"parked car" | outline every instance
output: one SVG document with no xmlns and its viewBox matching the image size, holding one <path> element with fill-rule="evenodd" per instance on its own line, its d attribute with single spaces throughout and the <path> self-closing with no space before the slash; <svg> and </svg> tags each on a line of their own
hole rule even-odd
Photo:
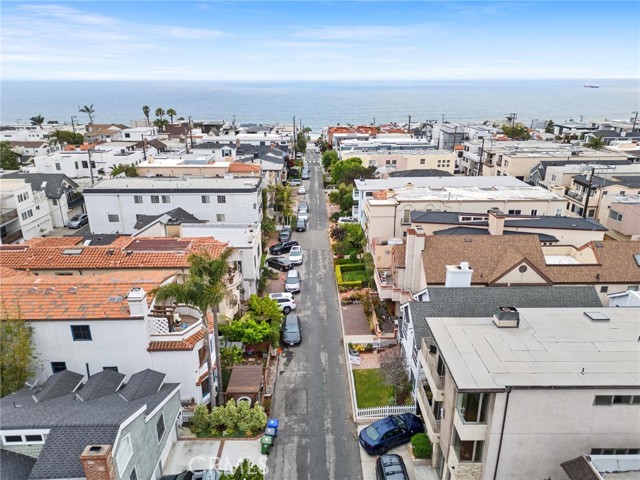
<svg viewBox="0 0 640 480">
<path fill-rule="evenodd" d="M 340 224 L 355 224 L 359 222 L 354 218 L 352 217 L 339 217 L 337 223 Z"/>
<path fill-rule="evenodd" d="M 286 277 L 285 282 L 285 291 L 293 293 L 298 293 L 301 289 L 301 285 L 300 276 L 298 270 L 289 270 Z"/>
<path fill-rule="evenodd" d="M 280 230 L 278 238 L 279 242 L 285 242 L 291 239 L 292 233 L 292 228 L 289 226 L 285 226 Z"/>
<path fill-rule="evenodd" d="M 409 478 L 405 464 L 401 456 L 396 454 L 388 454 L 379 456 L 376 462 L 376 480 L 409 480 Z"/>
<path fill-rule="evenodd" d="M 302 185 L 302 181 L 299 179 L 293 179 L 289 181 L 289 185 L 292 187 L 298 187 Z"/>
<path fill-rule="evenodd" d="M 222 474 L 230 474 L 231 472 L 223 470 L 213 470 L 209 469 L 209 470 L 192 471 L 190 470 L 182 472 L 178 474 L 168 475 L 161 477 L 160 480 L 219 480 Z"/>
<path fill-rule="evenodd" d="M 399 445 L 409 442 L 412 436 L 416 434 L 424 431 L 424 425 L 421 419 L 415 415 L 410 413 L 396 415 L 392 415 L 379 420 L 360 431 L 359 438 L 359 442 L 368 454 L 373 455 L 385 454 L 388 450 Z"/>
<path fill-rule="evenodd" d="M 307 222 L 308 218 L 306 214 L 302 217 L 298 217 L 296 224 L 296 232 L 302 232 L 306 231 L 307 227 Z"/>
<path fill-rule="evenodd" d="M 292 247 L 299 245 L 298 241 L 290 240 L 291 241 L 286 241 L 274 245 L 269 248 L 269 253 L 273 255 L 280 255 L 284 253 L 289 253 Z"/>
<path fill-rule="evenodd" d="M 266 264 L 270 267 L 284 272 L 285 271 L 291 270 L 294 266 L 288 258 L 284 257 L 270 257 L 266 259 Z"/>
<path fill-rule="evenodd" d="M 304 185 L 301 185 L 298 189 L 298 195 L 299 193 L 301 195 L 306 194 L 306 187 L 305 189 Z"/>
<path fill-rule="evenodd" d="M 281 292 L 277 293 L 273 293 L 269 294 L 269 297 L 277 302 L 280 309 L 283 313 L 287 314 L 296 309 L 296 304 L 292 294 L 288 292 Z"/>
<path fill-rule="evenodd" d="M 310 174 L 308 170 L 303 170 L 302 174 L 301 175 L 302 180 L 308 180 L 310 178 Z"/>
<path fill-rule="evenodd" d="M 320 149 L 319 147 L 315 147 L 314 150 L 315 153 L 320 153 Z"/>
<path fill-rule="evenodd" d="M 289 254 L 289 260 L 295 265 L 301 265 L 303 262 L 303 252 L 302 247 L 298 246 L 293 246 L 290 251 Z"/>
<path fill-rule="evenodd" d="M 301 327 L 300 320 L 297 314 L 289 313 L 285 318 L 282 329 L 282 342 L 286 345 L 292 346 L 301 344 Z"/>
<path fill-rule="evenodd" d="M 309 210 L 309 206 L 308 202 L 304 201 L 302 202 L 300 202 L 298 206 L 298 212 L 304 211 L 308 212 Z"/>
<path fill-rule="evenodd" d="M 82 227 L 83 226 L 88 224 L 88 215 L 86 214 L 77 214 L 70 219 L 67 224 L 67 228 L 77 229 Z"/>
</svg>

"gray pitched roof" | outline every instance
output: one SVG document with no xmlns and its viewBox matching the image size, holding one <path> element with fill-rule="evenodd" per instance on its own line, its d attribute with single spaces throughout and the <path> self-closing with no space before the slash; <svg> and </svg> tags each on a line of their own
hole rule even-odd
<svg viewBox="0 0 640 480">
<path fill-rule="evenodd" d="M 64 192 L 64 188 L 61 186 L 63 181 L 74 187 L 78 187 L 78 184 L 64 174 L 54 173 L 26 173 L 18 171 L 3 175 L 3 178 L 23 179 L 28 183 L 29 183 L 34 191 L 44 191 L 47 198 L 59 199 Z"/>
<path fill-rule="evenodd" d="M 436 231 L 433 232 L 434 235 L 490 235 L 488 229 L 480 228 L 476 228 L 465 226 L 458 226 L 450 228 Z M 559 241 L 555 236 L 539 233 L 510 231 L 504 230 L 502 235 L 538 235 L 541 242 L 550 243 L 554 243 Z"/>
<path fill-rule="evenodd" d="M 141 398 L 156 393 L 162 385 L 165 375 L 165 374 L 150 369 L 146 369 L 133 375 L 132 375 L 124 389 L 119 393 L 122 397 L 129 401 Z"/>
<path fill-rule="evenodd" d="M 83 386 L 78 393 L 78 397 L 84 401 L 86 401 L 102 397 L 113 394 L 117 391 L 122 384 L 125 377 L 125 375 L 111 370 L 104 370 L 92 376 Z"/>
<path fill-rule="evenodd" d="M 586 455 L 581 456 L 562 463 L 560 465 L 570 480 L 600 480 L 603 478 L 591 464 L 590 457 Z"/>
<path fill-rule="evenodd" d="M 136 224 L 134 225 L 134 229 L 139 230 L 150 224 L 159 218 L 167 214 L 170 218 L 169 224 L 192 223 L 204 223 L 204 221 L 199 219 L 190 213 L 179 207 L 158 215 L 152 215 L 136 214 Z"/>
<path fill-rule="evenodd" d="M 450 288 L 442 287 L 428 288 L 429 302 L 410 302 L 409 306 L 414 332 L 415 344 L 419 349 L 422 338 L 432 339 L 425 318 L 451 317 L 489 317 L 493 315 L 498 306 L 513 306 L 517 308 L 552 308 L 603 307 L 594 287 L 587 286 L 571 287 L 541 286 L 543 287 L 512 287 Z"/>
<path fill-rule="evenodd" d="M 0 478 L 4 479 L 19 480 L 27 480 L 36 462 L 36 458 L 20 454 L 4 449 L 0 449 Z"/>
<path fill-rule="evenodd" d="M 447 171 L 435 169 L 412 169 L 410 170 L 404 170 L 392 172 L 389 173 L 389 177 L 449 177 L 454 175 Z"/>
<path fill-rule="evenodd" d="M 37 386 L 33 388 L 32 392 L 38 402 L 49 400 L 71 393 L 77 389 L 84 377 L 83 375 L 68 370 L 64 370 L 49 377 L 41 386 Z"/>
</svg>

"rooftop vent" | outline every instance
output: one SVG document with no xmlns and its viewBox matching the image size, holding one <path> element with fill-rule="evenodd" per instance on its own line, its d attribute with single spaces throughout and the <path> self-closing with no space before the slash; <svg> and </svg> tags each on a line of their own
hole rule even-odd
<svg viewBox="0 0 640 480">
<path fill-rule="evenodd" d="M 496 326 L 500 328 L 519 328 L 520 315 L 519 311 L 514 307 L 502 307 L 498 307 L 498 308 L 494 314 L 494 318 L 493 319 Z"/>
<path fill-rule="evenodd" d="M 121 295 L 115 295 L 117 296 L 113 296 L 109 297 L 108 302 L 112 303 L 116 303 L 123 302 L 121 301 L 125 298 Z"/>
<path fill-rule="evenodd" d="M 77 287 L 73 286 L 71 287 L 67 290 L 69 294 L 70 293 L 77 293 L 78 289 Z"/>
<path fill-rule="evenodd" d="M 611 319 L 602 313 L 597 311 L 593 311 L 591 312 L 584 312 L 584 313 L 587 317 L 593 321 L 608 321 Z"/>
</svg>

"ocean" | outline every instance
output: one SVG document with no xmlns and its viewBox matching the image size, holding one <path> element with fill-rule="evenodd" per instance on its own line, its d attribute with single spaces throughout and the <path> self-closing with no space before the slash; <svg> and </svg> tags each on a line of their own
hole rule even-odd
<svg viewBox="0 0 640 480">
<path fill-rule="evenodd" d="M 518 121 L 528 124 L 551 119 L 556 122 L 625 119 L 633 117 L 633 111 L 640 111 L 640 83 L 634 79 L 616 80 L 588 79 L 589 83 L 598 83 L 600 88 L 584 88 L 584 82 L 577 80 L 440 81 L 379 83 L 309 82 L 283 83 L 233 83 L 166 81 L 55 81 L 0 81 L 0 119 L 1 123 L 27 122 L 30 117 L 42 115 L 48 120 L 70 123 L 72 115 L 77 116 L 79 122 L 88 122 L 86 115 L 78 112 L 78 106 L 94 104 L 94 123 L 125 123 L 143 119 L 142 106 L 149 105 L 152 119 L 156 108 L 174 108 L 179 116 L 196 120 L 234 120 L 238 123 L 267 123 L 300 121 L 317 133 L 327 124 L 360 124 L 406 122 L 411 114 L 412 123 L 428 120 L 465 121 L 503 120 L 509 114 L 516 113 Z"/>
</svg>

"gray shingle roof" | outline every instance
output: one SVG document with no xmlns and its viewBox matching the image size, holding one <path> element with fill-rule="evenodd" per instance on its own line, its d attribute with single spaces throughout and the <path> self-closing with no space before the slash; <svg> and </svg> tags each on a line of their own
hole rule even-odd
<svg viewBox="0 0 640 480">
<path fill-rule="evenodd" d="M 181 223 L 204 223 L 204 221 L 199 219 L 190 213 L 179 207 L 159 215 L 152 215 L 136 214 L 136 224 L 134 225 L 134 229 L 139 230 L 150 224 L 162 216 L 167 215 L 172 219 L 170 223 L 174 224 Z"/>
<path fill-rule="evenodd" d="M 114 394 L 122 384 L 125 377 L 125 375 L 111 370 L 105 370 L 92 376 L 82 387 L 78 392 L 78 397 L 85 401 L 103 397 L 109 395 Z"/>
<path fill-rule="evenodd" d="M 447 171 L 435 169 L 412 169 L 410 170 L 406 170 L 391 172 L 389 173 L 389 177 L 450 177 L 454 175 Z"/>
<path fill-rule="evenodd" d="M 78 187 L 78 184 L 64 174 L 52 173 L 25 173 L 17 171 L 3 175 L 3 178 L 23 179 L 28 183 L 29 183 L 34 191 L 44 191 L 47 198 L 59 199 L 65 191 L 62 185 L 63 180 L 73 187 Z"/>
<path fill-rule="evenodd" d="M 419 349 L 422 337 L 431 340 L 432 336 L 424 318 L 453 317 L 489 317 L 493 315 L 498 306 L 513 306 L 517 308 L 552 308 L 603 307 L 594 287 L 583 286 L 577 287 L 544 287 L 485 287 L 455 288 L 437 287 L 428 289 L 429 302 L 410 302 L 409 307 L 413 324 L 415 343 Z"/>
<path fill-rule="evenodd" d="M 38 402 L 50 400 L 70 393 L 76 390 L 85 376 L 68 370 L 64 370 L 51 376 L 40 386 L 35 386 L 32 392 Z"/>
<path fill-rule="evenodd" d="M 27 480 L 36 462 L 36 458 L 20 454 L 3 449 L 0 449 L 0 478 L 14 480 Z"/>
<path fill-rule="evenodd" d="M 433 232 L 434 235 L 490 235 L 488 229 L 482 228 L 476 228 L 465 226 L 458 226 L 450 228 L 436 231 Z M 554 243 L 559 241 L 555 236 L 540 233 L 511 231 L 504 230 L 502 235 L 538 235 L 541 242 L 550 243 Z"/>
<path fill-rule="evenodd" d="M 154 394 L 161 388 L 165 375 L 165 374 L 150 369 L 146 369 L 133 375 L 132 375 L 124 389 L 119 393 L 122 397 L 129 401 L 135 400 L 150 395 Z"/>
</svg>

